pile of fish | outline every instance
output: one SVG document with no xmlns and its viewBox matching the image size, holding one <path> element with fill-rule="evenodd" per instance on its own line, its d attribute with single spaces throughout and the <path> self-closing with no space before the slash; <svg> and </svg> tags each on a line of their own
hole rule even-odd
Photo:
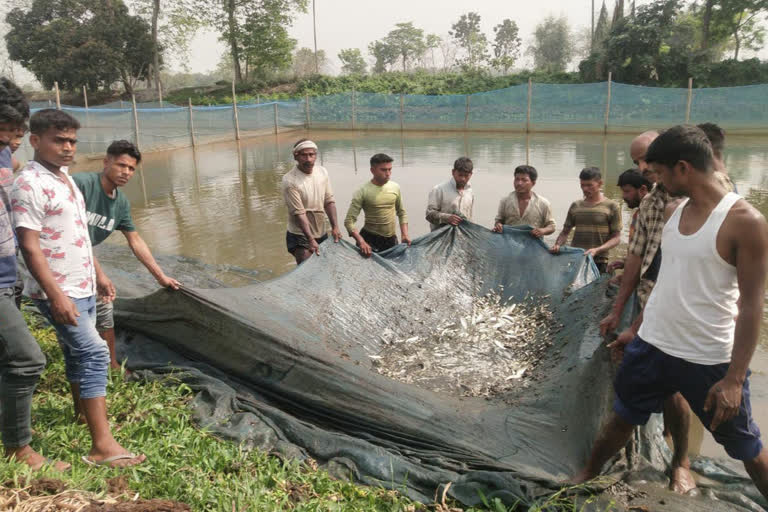
<svg viewBox="0 0 768 512">
<path fill-rule="evenodd" d="M 527 298 L 521 302 L 504 304 L 496 292 L 487 296 L 476 298 L 465 316 L 457 316 L 420 335 L 400 339 L 392 331 L 387 331 L 381 336 L 384 346 L 378 354 L 369 356 L 373 362 L 373 367 L 381 374 L 404 383 L 415 384 L 432 391 L 471 396 L 491 397 L 521 386 L 521 379 L 528 377 L 551 345 L 551 333 L 558 327 L 548 306 L 547 297 Z"/>
</svg>

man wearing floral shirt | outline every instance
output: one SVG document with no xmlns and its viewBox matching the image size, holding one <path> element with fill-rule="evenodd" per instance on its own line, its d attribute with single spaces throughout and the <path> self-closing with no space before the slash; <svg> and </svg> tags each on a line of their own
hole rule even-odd
<svg viewBox="0 0 768 512">
<path fill-rule="evenodd" d="M 93 255 L 87 227 L 87 216 L 83 196 L 67 172 L 74 159 L 78 121 L 60 110 L 44 109 L 33 115 L 30 121 L 30 143 L 35 150 L 34 159 L 27 164 L 15 181 L 11 196 L 14 225 L 29 274 L 24 276 L 25 294 L 34 299 L 39 310 L 52 324 L 60 338 L 65 358 L 67 378 L 70 382 L 76 407 L 83 415 L 91 433 L 92 448 L 83 461 L 91 465 L 128 466 L 144 462 L 145 456 L 131 454 L 113 438 L 106 414 L 106 390 L 109 355 L 106 343 L 99 335 L 95 327 L 95 303 L 97 292 L 108 300 L 114 299 L 115 289 L 99 267 Z"/>
</svg>

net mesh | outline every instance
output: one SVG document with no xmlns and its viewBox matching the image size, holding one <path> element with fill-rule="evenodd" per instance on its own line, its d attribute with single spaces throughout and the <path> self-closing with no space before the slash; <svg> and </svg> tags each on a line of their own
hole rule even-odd
<svg viewBox="0 0 768 512">
<path fill-rule="evenodd" d="M 768 130 L 768 84 L 738 87 L 694 89 L 690 95 L 687 88 L 655 88 L 603 82 L 587 84 L 532 84 L 531 89 L 525 84 L 494 91 L 463 95 L 407 95 L 352 92 L 282 101 L 238 103 L 237 114 L 241 136 L 246 137 L 309 127 L 321 129 L 487 130 L 510 131 L 557 131 L 632 132 L 640 129 L 661 128 L 689 120 L 694 123 L 713 121 L 730 131 L 761 132 Z M 186 146 L 194 142 L 202 143 L 235 139 L 235 109 L 230 105 L 185 107 L 166 102 L 137 103 L 138 141 L 143 152 Z M 136 140 L 136 125 L 131 101 L 117 101 L 88 109 L 62 104 L 62 109 L 74 115 L 83 124 L 79 134 L 80 152 L 99 155 L 113 139 Z M 56 106 L 50 101 L 31 102 L 32 111 Z M 21 153 L 30 158 L 30 149 L 26 143 Z"/>
</svg>

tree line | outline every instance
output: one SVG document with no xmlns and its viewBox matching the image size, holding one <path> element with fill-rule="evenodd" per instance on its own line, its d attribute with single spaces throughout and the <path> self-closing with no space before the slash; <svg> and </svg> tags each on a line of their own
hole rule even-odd
<svg viewBox="0 0 768 512">
<path fill-rule="evenodd" d="M 616 0 L 610 6 L 603 0 L 594 26 L 582 31 L 573 30 L 565 17 L 548 16 L 535 26 L 530 43 L 524 49 L 518 25 L 512 18 L 502 19 L 489 35 L 482 31 L 480 14 L 468 11 L 452 23 L 446 35 L 429 34 L 411 22 L 398 23 L 382 38 L 368 43 L 366 48 L 344 48 L 338 55 L 343 75 L 372 77 L 383 73 L 444 72 L 494 77 L 507 75 L 518 66 L 522 54 L 532 57 L 533 72 L 559 74 L 578 59 L 578 81 L 604 81 L 609 70 L 617 82 L 680 87 L 692 75 L 703 85 L 722 85 L 768 79 L 768 65 L 755 59 L 739 60 L 745 50 L 759 50 L 765 41 L 768 0 L 656 0 L 640 6 Z M 57 81 L 62 89 L 107 90 L 119 82 L 129 94 L 142 82 L 149 88 L 171 79 L 163 70 L 170 57 L 187 60 L 191 38 L 200 27 L 215 27 L 228 49 L 214 74 L 218 79 L 232 77 L 242 86 L 278 79 L 310 78 L 327 69 L 328 58 L 325 51 L 299 47 L 288 31 L 297 14 L 307 11 L 307 0 L 32 0 L 5 0 L 12 5 L 4 18 L 8 29 L 5 38 L 8 57 L 30 71 L 48 89 Z"/>
</svg>

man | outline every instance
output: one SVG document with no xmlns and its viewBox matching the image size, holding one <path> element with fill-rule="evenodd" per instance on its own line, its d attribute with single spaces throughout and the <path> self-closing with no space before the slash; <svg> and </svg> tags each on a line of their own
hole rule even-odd
<svg viewBox="0 0 768 512">
<path fill-rule="evenodd" d="M 107 418 L 105 400 L 109 359 L 109 353 L 106 343 L 95 329 L 96 292 L 110 301 L 114 296 L 114 287 L 101 270 L 93 255 L 87 227 L 88 219 L 82 194 L 68 174 L 68 166 L 74 159 L 78 121 L 63 111 L 44 108 L 30 119 L 30 143 L 34 150 L 34 159 L 28 163 L 15 180 L 11 195 L 14 223 L 22 253 L 30 275 L 25 275 L 25 294 L 32 298 L 40 311 L 51 323 L 59 336 L 65 359 L 67 378 L 71 383 L 74 401 L 79 402 L 92 438 L 92 447 L 84 462 L 92 465 L 131 466 L 144 462 L 145 456 L 131 454 L 113 438 Z"/>
<path fill-rule="evenodd" d="M 651 189 L 652 185 L 651 181 L 637 169 L 630 169 L 623 172 L 619 177 L 617 185 L 622 192 L 622 198 L 629 209 L 635 210 L 632 216 L 629 233 L 629 240 L 633 238 L 636 228 L 640 202 L 648 193 Z M 617 260 L 609 264 L 607 268 L 608 272 L 618 269 L 624 268 L 624 260 Z"/>
<path fill-rule="evenodd" d="M 473 161 L 466 157 L 461 157 L 454 161 L 451 180 L 435 186 L 429 193 L 426 219 L 430 224 L 430 230 L 433 231 L 445 225 L 457 226 L 464 220 L 472 220 L 474 197 L 469 181 L 473 172 Z"/>
<path fill-rule="evenodd" d="M 28 128 L 25 122 L 16 129 L 14 136 L 11 140 L 9 146 L 12 154 L 16 152 L 21 145 L 24 136 Z M 18 172 L 22 166 L 22 162 L 18 160 L 14 155 L 12 158 L 12 168 L 14 173 Z"/>
<path fill-rule="evenodd" d="M 716 176 L 729 191 L 738 192 L 736 186 L 729 176 L 728 170 L 725 165 L 724 160 L 725 136 L 725 131 L 718 125 L 714 123 L 708 122 L 697 125 L 706 135 L 712 147 L 713 152 L 714 166 Z"/>
<path fill-rule="evenodd" d="M 408 222 L 399 185 L 394 182 L 390 181 L 393 159 L 385 154 L 375 154 L 370 160 L 372 179 L 354 193 L 345 221 L 345 226 L 350 236 L 354 238 L 364 257 L 368 257 L 375 252 L 380 252 L 391 248 L 399 243 L 396 234 L 395 217 L 399 219 L 402 242 L 410 246 L 411 241 L 408 235 Z M 365 220 L 363 228 L 358 232 L 355 226 L 359 214 L 361 210 L 365 213 Z"/>
<path fill-rule="evenodd" d="M 596 441 L 587 465 L 574 479 L 577 484 L 597 476 L 605 462 L 628 441 L 634 425 L 645 423 L 652 412 L 659 412 L 666 398 L 677 392 L 682 394 L 705 426 L 731 457 L 743 461 L 745 468 L 761 493 L 768 499 L 768 453 L 762 445 L 758 428 L 752 421 L 749 395 L 748 368 L 757 343 L 763 308 L 766 275 L 768 271 L 768 224 L 760 213 L 737 195 L 726 190 L 715 176 L 712 150 L 703 131 L 693 126 L 676 126 L 659 135 L 648 149 L 647 159 L 670 194 L 690 198 L 666 209 L 662 240 L 663 255 L 659 277 L 646 306 L 637 336 L 626 348 L 624 359 L 615 380 L 616 397 L 613 413 Z"/>
<path fill-rule="evenodd" d="M 549 201 L 532 190 L 536 183 L 538 175 L 534 167 L 527 165 L 519 165 L 514 172 L 514 185 L 515 191 L 501 200 L 495 220 L 493 231 L 499 233 L 503 232 L 503 225 L 529 225 L 534 228 L 531 232 L 532 237 L 540 238 L 555 232 L 555 223 Z"/>
<path fill-rule="evenodd" d="M 129 200 L 118 188 L 127 184 L 134 174 L 141 157 L 139 150 L 130 141 L 120 140 L 112 143 L 108 148 L 101 172 L 80 173 L 71 176 L 84 198 L 87 212 L 89 237 L 92 247 L 101 244 L 115 229 L 122 232 L 135 256 L 144 265 L 157 281 L 160 286 L 177 290 L 180 286 L 179 282 L 165 275 L 153 257 L 149 248 L 137 232 L 132 220 Z M 96 328 L 101 336 L 107 343 L 110 355 L 110 365 L 112 369 L 120 368 L 115 352 L 115 340 L 113 310 L 113 303 L 98 297 L 96 305 Z"/>
<path fill-rule="evenodd" d="M 642 198 L 633 218 L 634 229 L 630 232 L 628 251 L 624 261 L 620 287 L 610 314 L 600 322 L 600 331 L 604 336 L 616 330 L 625 306 L 632 294 L 636 291 L 638 309 L 641 313 L 656 282 L 661 262 L 661 242 L 662 230 L 665 222 L 664 213 L 668 205 L 677 204 L 677 200 L 669 195 L 663 184 L 658 181 L 657 176 L 645 159 L 648 149 L 659 133 L 655 131 L 642 133 L 631 142 L 630 155 L 647 178 L 656 182 L 649 193 Z M 664 434 L 671 437 L 674 450 L 671 465 L 670 489 L 683 494 L 696 486 L 690 468 L 688 449 L 690 422 L 690 406 L 680 393 L 675 393 L 665 400 L 663 412 L 665 425 Z M 609 346 L 612 350 L 614 360 L 620 361 L 623 355 L 623 347 L 633 339 L 643 317 L 639 315 L 634 318 L 632 326 L 619 334 L 617 341 Z"/>
<path fill-rule="evenodd" d="M 8 79 L 1 77 L 0 85 L 0 170 L 3 174 L 0 178 L 0 422 L 0 432 L 6 458 L 14 459 L 27 465 L 34 470 L 40 469 L 48 460 L 30 446 L 32 437 L 31 418 L 32 396 L 46 362 L 45 357 L 36 341 L 29 331 L 24 319 L 15 302 L 14 286 L 17 277 L 16 256 L 16 243 L 13 230 L 9 195 L 13 178 L 4 172 L 11 169 L 11 153 L 7 146 L 19 126 L 23 125 L 29 115 L 29 108 L 20 89 Z M 59 470 L 69 469 L 69 464 L 54 461 L 53 467 Z"/>
<path fill-rule="evenodd" d="M 298 266 L 314 253 L 319 254 L 319 246 L 327 237 L 326 213 L 330 221 L 334 242 L 338 242 L 341 237 L 337 222 L 337 212 L 333 193 L 327 171 L 324 167 L 316 164 L 318 146 L 308 139 L 301 139 L 293 146 L 293 156 L 297 163 L 293 169 L 283 176 L 281 186 L 283 195 L 288 211 L 288 221 L 286 237 L 287 249 L 294 257 Z"/>
<path fill-rule="evenodd" d="M 600 272 L 606 273 L 609 250 L 619 244 L 622 225 L 620 210 L 617 204 L 603 195 L 601 188 L 603 183 L 600 171 L 597 167 L 587 167 L 582 170 L 579 176 L 581 189 L 585 199 L 576 201 L 570 206 L 563 228 L 551 250 L 555 254 L 559 253 L 561 245 L 565 244 L 572 229 L 576 229 L 571 245 L 585 250 L 585 255 L 592 256 Z"/>
</svg>

